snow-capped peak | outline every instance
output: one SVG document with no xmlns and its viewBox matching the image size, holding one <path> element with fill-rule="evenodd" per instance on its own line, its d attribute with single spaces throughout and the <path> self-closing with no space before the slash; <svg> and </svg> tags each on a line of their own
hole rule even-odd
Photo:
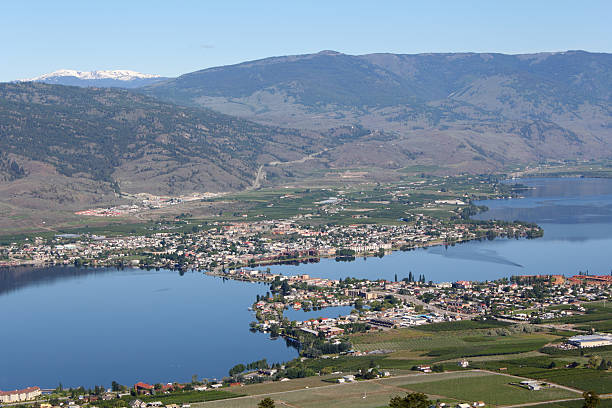
<svg viewBox="0 0 612 408">
<path fill-rule="evenodd" d="M 65 77 L 75 77 L 79 79 L 86 80 L 109 79 L 124 81 L 128 81 L 138 79 L 161 78 L 159 75 L 149 74 L 145 74 L 129 70 L 107 70 L 85 71 L 63 69 L 57 71 L 39 76 L 34 78 L 23 80 L 24 81 L 44 81 L 52 78 Z"/>
</svg>

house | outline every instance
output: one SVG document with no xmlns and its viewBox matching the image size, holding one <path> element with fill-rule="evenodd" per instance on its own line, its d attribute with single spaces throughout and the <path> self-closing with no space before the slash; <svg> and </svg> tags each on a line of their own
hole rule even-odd
<svg viewBox="0 0 612 408">
<path fill-rule="evenodd" d="M 141 400 L 137 399 L 132 401 L 129 404 L 130 408 L 140 408 L 143 406 L 147 406 Z"/>
<path fill-rule="evenodd" d="M 354 382 L 355 380 L 355 376 L 353 375 L 346 375 L 341 378 L 346 382 Z"/>
<path fill-rule="evenodd" d="M 486 404 L 482 401 L 475 401 L 477 402 L 473 402 L 472 407 L 484 407 Z"/>
<path fill-rule="evenodd" d="M 341 335 L 344 333 L 344 329 L 333 326 L 323 326 L 319 328 L 322 330 L 326 338 L 329 338 Z"/>
<path fill-rule="evenodd" d="M 468 289 L 472 287 L 472 282 L 468 281 L 455 281 L 457 282 L 453 283 L 453 287 L 463 289 Z"/>
<path fill-rule="evenodd" d="M 107 393 L 102 394 L 102 400 L 106 401 L 111 400 L 117 398 L 117 396 L 115 393 L 109 392 L 105 392 Z"/>
<path fill-rule="evenodd" d="M 470 404 L 466 403 L 460 403 L 456 405 L 455 408 L 471 408 Z"/>
<path fill-rule="evenodd" d="M 463 359 L 458 362 L 458 366 L 462 368 L 467 368 L 469 366 L 469 362 L 465 359 Z"/>
</svg>

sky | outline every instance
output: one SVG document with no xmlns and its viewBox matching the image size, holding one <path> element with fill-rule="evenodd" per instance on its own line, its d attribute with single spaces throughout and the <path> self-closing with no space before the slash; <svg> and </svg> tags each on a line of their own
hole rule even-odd
<svg viewBox="0 0 612 408">
<path fill-rule="evenodd" d="M 0 82 L 28 78 L 60 69 L 94 70 L 99 69 L 127 69 L 166 76 L 174 76 L 201 69 L 273 56 L 310 53 L 325 50 L 333 50 L 349 54 L 384 52 L 413 54 L 431 52 L 478 52 L 527 53 L 581 49 L 594 52 L 612 52 L 612 1 L 522 0 L 434 0 L 412 1 L 310 0 L 180 1 L 96 0 L 64 1 L 0 0 Z"/>
</svg>

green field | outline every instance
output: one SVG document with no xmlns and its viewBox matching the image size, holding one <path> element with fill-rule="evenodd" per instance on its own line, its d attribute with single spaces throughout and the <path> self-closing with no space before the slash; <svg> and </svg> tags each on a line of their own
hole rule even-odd
<svg viewBox="0 0 612 408">
<path fill-rule="evenodd" d="M 471 320 L 460 320 L 462 321 L 443 322 L 418 326 L 414 329 L 421 331 L 430 332 L 443 332 L 452 331 L 469 330 L 493 328 L 506 327 L 513 325 L 510 323 L 494 320 L 479 321 Z"/>
<path fill-rule="evenodd" d="M 193 405 L 198 408 L 254 408 L 260 400 L 268 396 L 276 401 L 276 407 L 309 408 L 366 408 L 387 406 L 390 398 L 411 391 L 420 391 L 428 393 L 433 401 L 437 399 L 450 402 L 477 401 L 483 400 L 490 405 L 502 405 L 514 403 L 548 401 L 569 398 L 579 398 L 581 394 L 553 388 L 537 391 L 530 391 L 508 384 L 512 382 L 519 382 L 519 378 L 478 371 L 467 371 L 439 374 L 420 374 L 402 375 L 390 378 L 352 383 L 330 385 L 317 378 L 294 380 L 283 383 L 262 384 L 242 387 L 240 391 L 250 396 Z"/>
<path fill-rule="evenodd" d="M 430 332 L 425 332 L 413 329 L 401 329 L 377 333 L 353 336 L 351 340 L 354 345 L 355 349 L 363 351 L 379 350 L 410 351 L 410 358 L 414 360 L 425 359 L 429 361 L 442 361 L 466 357 L 493 355 L 516 354 L 537 350 L 548 343 L 559 339 L 561 337 L 548 333 L 517 333 L 505 335 L 497 335 L 489 333 L 487 329 L 473 330 L 446 330 Z M 385 367 L 385 362 L 380 364 Z"/>
<path fill-rule="evenodd" d="M 550 387 L 537 391 L 531 391 L 510 383 L 518 383 L 522 379 L 503 375 L 488 375 L 479 377 L 463 378 L 457 378 L 409 384 L 404 386 L 407 390 L 421 392 L 440 398 L 450 398 L 462 402 L 484 401 L 488 405 L 508 405 L 568 398 L 579 397 L 580 394 L 558 388 Z"/>
<path fill-rule="evenodd" d="M 576 369 L 564 369 L 531 371 L 526 374 L 528 377 L 547 380 L 552 382 L 586 391 L 594 391 L 600 393 L 608 393 L 612 392 L 612 372 L 582 368 Z"/>
</svg>

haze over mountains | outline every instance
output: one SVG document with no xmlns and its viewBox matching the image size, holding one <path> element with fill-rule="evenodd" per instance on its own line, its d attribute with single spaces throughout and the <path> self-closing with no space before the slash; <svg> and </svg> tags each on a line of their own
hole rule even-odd
<svg viewBox="0 0 612 408">
<path fill-rule="evenodd" d="M 61 72 L 33 79 L 43 82 L 0 84 L 0 194 L 13 205 L 42 206 L 49 202 L 78 207 L 111 200 L 115 191 L 172 194 L 211 191 L 237 191 L 254 185 L 300 181 L 303 176 L 358 169 L 366 180 L 371 174 L 396 176 L 409 168 L 426 168 L 439 173 L 484 172 L 551 159 L 592 159 L 612 157 L 612 55 L 575 51 L 521 55 L 485 54 L 427 54 L 411 55 L 375 54 L 356 56 L 326 51 L 315 54 L 269 58 L 230 66 L 212 68 L 169 79 L 127 71 Z M 115 89 L 118 83 L 131 88 L 135 81 L 156 81 L 133 90 Z"/>
</svg>

